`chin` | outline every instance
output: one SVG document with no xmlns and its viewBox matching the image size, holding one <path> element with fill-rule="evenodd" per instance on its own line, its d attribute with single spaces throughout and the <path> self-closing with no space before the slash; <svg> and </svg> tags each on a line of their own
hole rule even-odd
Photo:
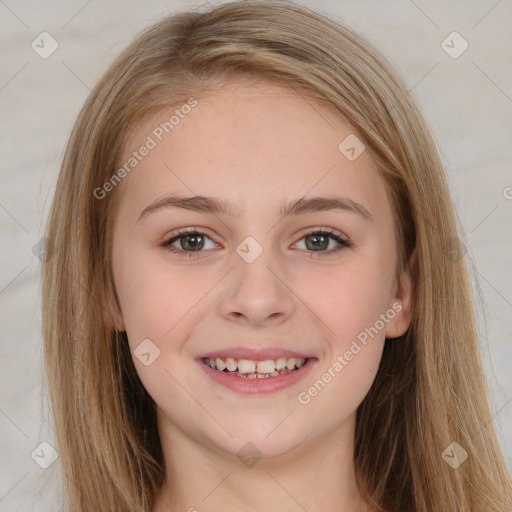
<svg viewBox="0 0 512 512">
<path fill-rule="evenodd" d="M 229 454 L 236 457 L 249 467 L 257 458 L 259 463 L 269 459 L 285 458 L 299 449 L 305 442 L 304 432 L 298 432 L 291 424 L 291 418 L 283 420 L 284 416 L 277 421 L 271 422 L 260 422 L 257 426 L 255 421 L 249 428 L 246 420 L 242 428 L 224 425 L 234 438 L 230 438 L 227 434 L 220 439 L 210 439 L 210 443 L 215 446 L 216 450 Z"/>
</svg>

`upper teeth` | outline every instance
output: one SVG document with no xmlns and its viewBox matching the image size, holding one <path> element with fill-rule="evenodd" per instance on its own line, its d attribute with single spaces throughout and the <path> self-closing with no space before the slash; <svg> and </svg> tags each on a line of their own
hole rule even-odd
<svg viewBox="0 0 512 512">
<path fill-rule="evenodd" d="M 285 368 L 292 370 L 296 368 L 299 368 L 305 364 L 306 359 L 302 358 L 290 358 L 282 357 L 275 360 L 271 359 L 260 361 L 256 361 L 245 359 L 238 360 L 233 358 L 228 357 L 226 358 L 205 358 L 205 362 L 211 367 L 221 371 L 225 369 L 232 372 L 238 371 L 240 373 L 255 373 L 268 374 L 277 370 L 281 370 Z"/>
</svg>

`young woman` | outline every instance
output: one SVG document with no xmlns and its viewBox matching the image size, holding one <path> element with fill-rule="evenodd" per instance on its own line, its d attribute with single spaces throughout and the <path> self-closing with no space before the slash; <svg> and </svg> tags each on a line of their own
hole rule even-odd
<svg viewBox="0 0 512 512">
<path fill-rule="evenodd" d="M 458 245 L 458 229 L 442 166 L 429 130 L 402 81 L 375 49 L 351 30 L 305 8 L 290 3 L 242 1 L 167 17 L 139 35 L 102 77 L 81 111 L 68 144 L 50 215 L 47 236 L 52 252 L 43 265 L 43 314 L 46 369 L 67 505 L 69 511 L 268 511 L 505 512 L 511 509 L 511 483 L 495 434 L 480 360 L 468 271 Z"/>
</svg>

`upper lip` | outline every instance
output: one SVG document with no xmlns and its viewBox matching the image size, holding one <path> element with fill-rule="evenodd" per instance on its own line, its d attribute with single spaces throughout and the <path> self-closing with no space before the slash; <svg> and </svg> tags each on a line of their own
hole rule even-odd
<svg viewBox="0 0 512 512">
<path fill-rule="evenodd" d="M 209 352 L 199 356 L 200 359 L 205 358 L 213 359 L 230 357 L 238 360 L 245 359 L 256 361 L 275 359 L 282 357 L 291 358 L 306 359 L 314 357 L 314 356 L 294 351 L 277 348 L 259 348 L 237 347 L 232 347 Z"/>
</svg>

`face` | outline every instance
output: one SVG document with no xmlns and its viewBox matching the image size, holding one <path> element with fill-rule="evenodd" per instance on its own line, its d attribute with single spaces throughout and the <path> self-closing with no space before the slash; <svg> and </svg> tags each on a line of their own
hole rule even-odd
<svg viewBox="0 0 512 512">
<path fill-rule="evenodd" d="M 410 285 L 408 275 L 395 276 L 397 258 L 392 210 L 382 181 L 369 154 L 354 137 L 354 129 L 336 113 L 278 86 L 235 82 L 196 100 L 197 106 L 180 109 L 179 121 L 166 133 L 160 124 L 170 119 L 166 111 L 140 124 L 127 142 L 123 163 L 138 150 L 137 163 L 117 187 L 120 196 L 113 229 L 112 263 L 119 306 L 115 328 L 126 330 L 136 370 L 157 405 L 159 427 L 181 433 L 194 442 L 226 454 L 235 454 L 250 441 L 265 458 L 301 451 L 354 422 L 356 411 L 375 378 L 386 337 L 400 336 L 408 328 Z M 215 364 L 213 369 L 205 363 L 207 357 Z M 148 152 L 138 149 L 154 145 Z"/>
</svg>

